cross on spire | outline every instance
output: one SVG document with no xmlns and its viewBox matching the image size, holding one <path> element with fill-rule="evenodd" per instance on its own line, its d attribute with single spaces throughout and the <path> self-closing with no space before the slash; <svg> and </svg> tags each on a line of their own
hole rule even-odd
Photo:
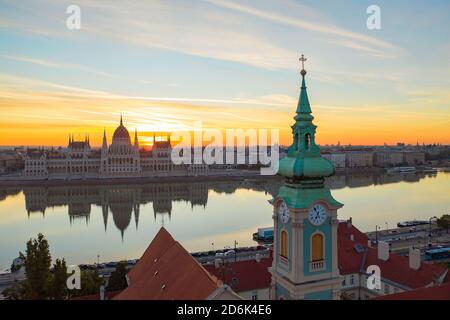
<svg viewBox="0 0 450 320">
<path fill-rule="evenodd" d="M 305 58 L 303 53 L 299 59 L 300 62 L 301 60 L 302 66 L 302 70 L 304 70 L 304 63 L 307 59 L 306 56 Z"/>
</svg>

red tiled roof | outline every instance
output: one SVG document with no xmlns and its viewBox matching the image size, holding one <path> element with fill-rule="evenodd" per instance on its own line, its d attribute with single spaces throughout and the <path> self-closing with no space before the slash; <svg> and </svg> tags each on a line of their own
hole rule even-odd
<svg viewBox="0 0 450 320">
<path fill-rule="evenodd" d="M 354 241 L 363 245 L 367 245 L 369 238 L 362 232 L 358 229 L 351 223 L 347 223 L 347 221 L 341 221 L 338 226 L 338 241 L 342 239 L 346 239 L 350 240 L 352 234 L 354 238 Z"/>
<path fill-rule="evenodd" d="M 381 277 L 385 278 L 413 289 L 423 287 L 431 284 L 440 278 L 446 272 L 445 268 L 435 264 L 425 262 L 421 262 L 421 266 L 417 271 L 409 267 L 409 258 L 390 252 L 389 259 L 385 261 L 378 259 L 377 248 L 368 248 L 368 252 L 364 267 L 365 269 L 370 265 L 379 265 L 381 272 Z"/>
<path fill-rule="evenodd" d="M 225 272 L 225 283 L 231 287 L 236 293 L 247 291 L 265 288 L 269 287 L 271 280 L 271 276 L 267 269 L 272 266 L 272 258 L 268 257 L 269 258 L 262 258 L 259 263 L 255 260 L 249 260 L 233 262 L 225 265 L 224 268 L 217 268 L 213 265 L 209 265 L 205 266 L 205 269 L 221 280 Z"/>
<path fill-rule="evenodd" d="M 362 255 L 355 250 L 355 245 L 359 244 L 364 247 L 367 247 L 368 237 L 350 223 L 344 222 L 340 222 L 338 226 L 338 266 L 341 274 L 358 273 L 360 269 L 362 261 Z M 353 235 L 354 241 L 351 240 L 351 235 Z"/>
<path fill-rule="evenodd" d="M 425 288 L 420 288 L 415 290 L 399 293 L 377 297 L 372 300 L 450 300 L 450 281 L 441 285 Z"/>
<path fill-rule="evenodd" d="M 342 274 L 358 273 L 361 269 L 366 270 L 369 265 L 379 265 L 381 272 L 381 277 L 413 289 L 423 287 L 431 284 L 445 273 L 447 269 L 435 264 L 422 262 L 421 267 L 417 270 L 409 268 L 409 258 L 393 253 L 389 253 L 389 259 L 385 261 L 378 259 L 378 252 L 376 247 L 367 247 L 368 237 L 352 225 L 350 226 L 345 222 L 340 222 L 338 229 L 338 262 L 341 275 Z M 356 252 L 355 247 L 358 243 L 363 250 L 362 252 Z M 353 242 L 350 237 L 352 233 L 354 237 Z"/>
<path fill-rule="evenodd" d="M 205 299 L 213 293 L 221 284 L 216 278 L 212 276 L 176 241 L 172 237 L 166 230 L 162 227 L 142 256 L 137 264 L 128 272 L 129 286 L 115 297 L 114 300 L 200 300 Z"/>
</svg>

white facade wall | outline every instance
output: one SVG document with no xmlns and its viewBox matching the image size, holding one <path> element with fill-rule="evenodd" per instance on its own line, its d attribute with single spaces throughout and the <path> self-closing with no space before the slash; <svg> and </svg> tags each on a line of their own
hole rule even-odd
<svg viewBox="0 0 450 320">
<path fill-rule="evenodd" d="M 247 291 L 238 292 L 238 294 L 246 300 L 269 300 L 270 298 L 269 292 L 269 288 L 261 288 L 263 289 L 258 289 Z"/>
<path fill-rule="evenodd" d="M 346 153 L 346 166 L 350 168 L 358 168 L 373 167 L 373 153 L 371 152 L 350 152 Z"/>
<path fill-rule="evenodd" d="M 322 154 L 322 157 L 331 161 L 335 168 L 336 169 L 341 169 L 345 168 L 346 164 L 346 157 L 344 153 L 329 153 L 327 154 Z"/>
</svg>

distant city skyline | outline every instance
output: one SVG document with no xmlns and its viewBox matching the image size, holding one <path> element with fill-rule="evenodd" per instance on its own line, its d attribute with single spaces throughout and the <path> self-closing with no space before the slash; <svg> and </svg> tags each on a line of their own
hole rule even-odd
<svg viewBox="0 0 450 320">
<path fill-rule="evenodd" d="M 274 128 L 280 130 L 281 145 L 290 145 L 291 134 L 289 129 L 298 99 L 301 67 L 298 59 L 303 52 L 307 58 L 305 65 L 309 97 L 318 128 L 317 139 L 318 144 L 365 145 L 433 143 L 450 144 L 450 78 L 449 2 L 445 1 L 376 1 L 381 10 L 381 30 L 368 30 L 366 26 L 366 8 L 373 3 L 365 1 L 350 2 L 274 0 L 250 1 L 209 0 L 195 1 L 129 1 L 122 3 L 81 0 L 75 1 L 81 10 L 81 30 L 66 29 L 66 7 L 73 3 L 57 1 L 18 1 L 0 0 L 0 113 L 0 146 L 66 146 L 70 134 L 82 138 L 89 133 L 91 145 L 97 147 L 101 145 L 104 127 L 109 140 L 121 114 L 129 131 L 138 130 L 141 146 L 154 131 L 162 133 L 192 129 L 195 121 L 202 121 L 205 128 Z"/>
</svg>

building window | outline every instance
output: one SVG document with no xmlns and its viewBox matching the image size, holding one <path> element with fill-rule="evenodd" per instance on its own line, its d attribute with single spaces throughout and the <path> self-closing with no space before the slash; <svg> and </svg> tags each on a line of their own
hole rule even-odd
<svg viewBox="0 0 450 320">
<path fill-rule="evenodd" d="M 324 256 L 323 235 L 319 233 L 317 233 L 312 236 L 312 261 L 319 261 L 324 260 Z"/>
<path fill-rule="evenodd" d="M 351 275 L 350 276 L 350 285 L 354 285 L 354 279 L 355 281 L 354 276 L 353 274 Z"/>
<path fill-rule="evenodd" d="M 288 236 L 287 231 L 283 230 L 282 232 L 281 230 L 281 249 L 280 247 L 281 256 L 285 258 L 288 258 Z"/>
<path fill-rule="evenodd" d="M 258 300 L 258 295 L 257 291 L 253 291 L 252 294 L 252 300 Z"/>
<path fill-rule="evenodd" d="M 342 282 L 342 286 L 345 287 L 346 285 L 346 278 L 345 276 Z"/>
</svg>

